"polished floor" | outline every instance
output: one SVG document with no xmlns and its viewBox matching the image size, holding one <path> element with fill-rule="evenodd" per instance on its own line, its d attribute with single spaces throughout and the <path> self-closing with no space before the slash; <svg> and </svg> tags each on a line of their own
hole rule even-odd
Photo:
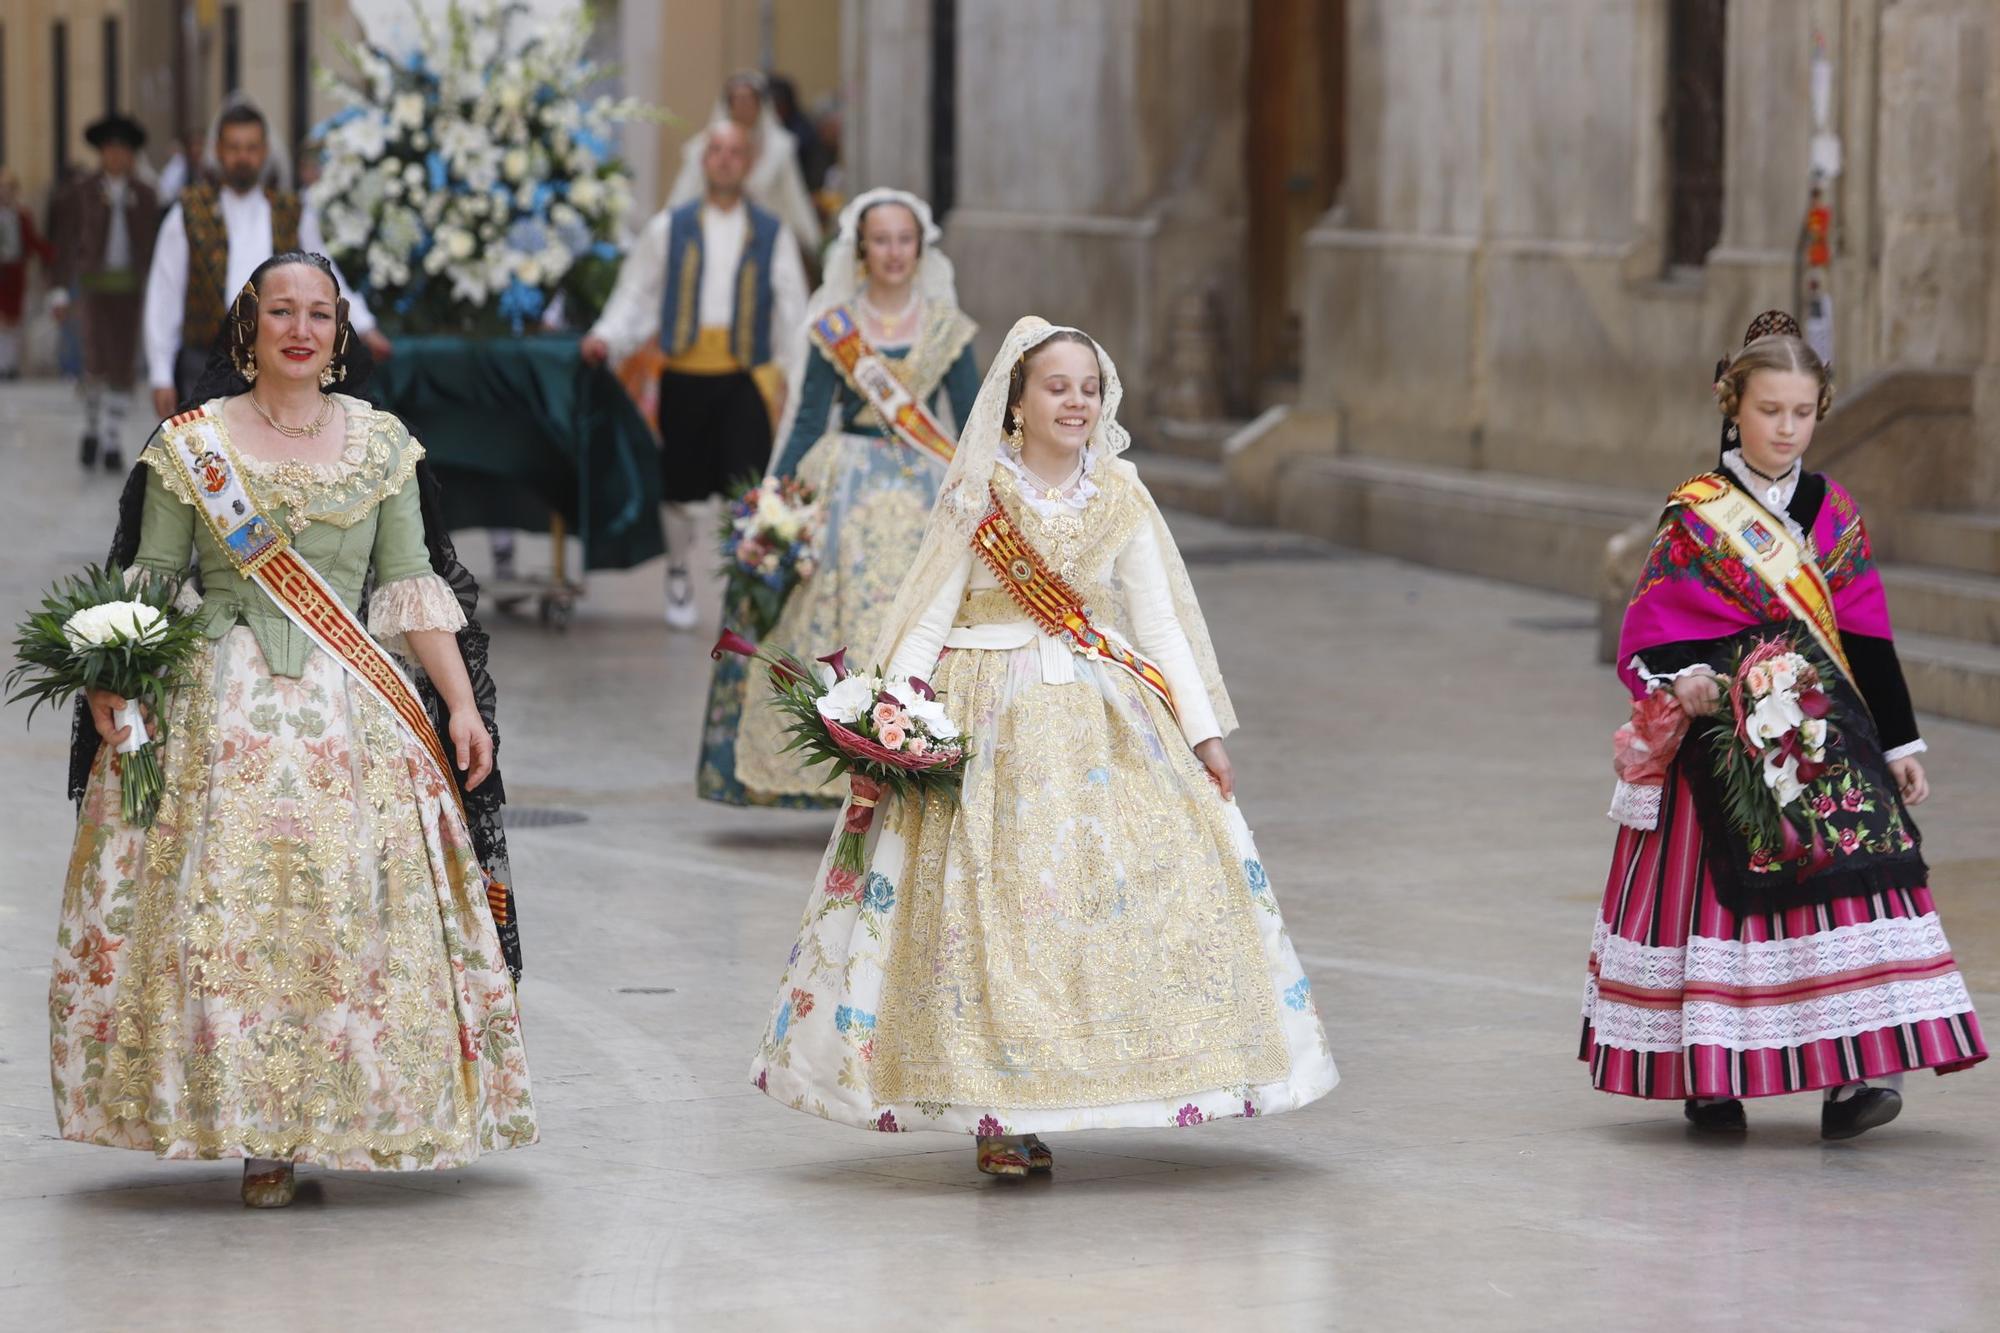
<svg viewBox="0 0 2000 1333">
<path fill-rule="evenodd" d="M 748 1088 L 744 1074 L 825 833 L 825 817 L 718 810 L 691 794 L 708 639 L 668 635 L 658 621 L 658 567 L 598 579 L 567 636 L 503 617 L 495 624 L 508 779 L 519 814 L 543 819 L 513 835 L 529 969 L 522 993 L 545 1142 L 440 1176 L 309 1175 L 293 1210 L 259 1215 L 236 1204 L 237 1165 L 168 1163 L 55 1140 L 47 1085 L 45 984 L 72 817 L 61 793 L 67 725 L 9 708 L 0 723 L 0 1327 L 176 1330 L 687 1329 L 1987 1329 L 2000 1324 L 2000 1067 L 1912 1080 L 1902 1121 L 1851 1144 L 1821 1144 L 1813 1098 L 1756 1104 L 1745 1140 L 1691 1140 L 1678 1111 L 1594 1094 L 1574 1058 L 1584 956 L 1611 838 L 1607 736 L 1622 710 L 1579 602 L 1191 521 L 1180 527 L 1245 725 L 1231 745 L 1242 793 L 1341 1062 L 1343 1085 L 1313 1108 L 1268 1120 L 1058 1138 L 1055 1179 L 1003 1186 L 975 1175 L 968 1143 L 936 1135 L 867 1135 L 789 1112 Z M 77 471 L 66 394 L 47 386 L 0 386 L 0 617 L 7 625 L 57 570 L 103 555 L 117 484 Z M 1920 812 L 1948 929 L 1989 1019 L 2000 1004 L 2000 733 L 1929 720 L 1934 800 Z"/>
</svg>

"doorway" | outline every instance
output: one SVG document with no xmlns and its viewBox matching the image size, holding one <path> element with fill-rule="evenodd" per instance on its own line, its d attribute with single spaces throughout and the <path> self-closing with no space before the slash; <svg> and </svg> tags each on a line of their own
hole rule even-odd
<svg viewBox="0 0 2000 1333">
<path fill-rule="evenodd" d="M 1304 238 L 1334 202 L 1343 174 L 1345 138 L 1346 0 L 1252 0 L 1247 80 L 1246 169 L 1250 336 L 1250 367 L 1260 400 L 1267 385 L 1296 382 L 1300 371 L 1304 292 Z"/>
</svg>

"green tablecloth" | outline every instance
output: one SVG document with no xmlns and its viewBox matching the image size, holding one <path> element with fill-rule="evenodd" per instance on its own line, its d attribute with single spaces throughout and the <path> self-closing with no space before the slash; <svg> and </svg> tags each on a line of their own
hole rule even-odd
<svg viewBox="0 0 2000 1333">
<path fill-rule="evenodd" d="M 449 526 L 547 530 L 552 510 L 582 539 L 586 569 L 628 568 L 665 552 L 659 511 L 662 489 L 658 445 L 644 419 L 609 369 L 582 365 L 576 335 L 510 337 L 404 336 L 395 341 L 393 355 L 376 366 L 364 393 L 379 406 L 398 415 L 424 447 L 444 486 L 445 517 Z"/>
</svg>

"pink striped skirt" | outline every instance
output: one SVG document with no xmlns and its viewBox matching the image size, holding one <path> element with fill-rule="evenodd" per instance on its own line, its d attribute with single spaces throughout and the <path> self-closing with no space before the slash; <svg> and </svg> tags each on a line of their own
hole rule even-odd
<svg viewBox="0 0 2000 1333">
<path fill-rule="evenodd" d="M 1703 854 L 1703 837 L 1690 789 L 1676 770 L 1654 832 L 1621 827 L 1593 940 L 1585 998 L 1580 1055 L 1599 1090 L 1641 1098 L 1756 1097 L 1819 1089 L 1928 1067 L 1944 1074 L 1966 1068 L 1987 1057 L 1978 1022 L 1927 888 L 1890 891 L 1763 915 L 1738 916 L 1720 905 Z"/>
</svg>

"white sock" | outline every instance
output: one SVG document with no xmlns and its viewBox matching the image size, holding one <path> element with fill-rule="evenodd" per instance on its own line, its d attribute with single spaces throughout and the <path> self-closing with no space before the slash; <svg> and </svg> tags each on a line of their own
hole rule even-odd
<svg viewBox="0 0 2000 1333">
<path fill-rule="evenodd" d="M 102 428 L 105 411 L 105 386 L 98 382 L 87 382 L 81 389 L 85 414 L 85 433 L 102 439 Z"/>
<path fill-rule="evenodd" d="M 129 404 L 129 393 L 108 387 L 102 394 L 100 437 L 105 450 L 122 450 L 124 426 Z"/>
</svg>

